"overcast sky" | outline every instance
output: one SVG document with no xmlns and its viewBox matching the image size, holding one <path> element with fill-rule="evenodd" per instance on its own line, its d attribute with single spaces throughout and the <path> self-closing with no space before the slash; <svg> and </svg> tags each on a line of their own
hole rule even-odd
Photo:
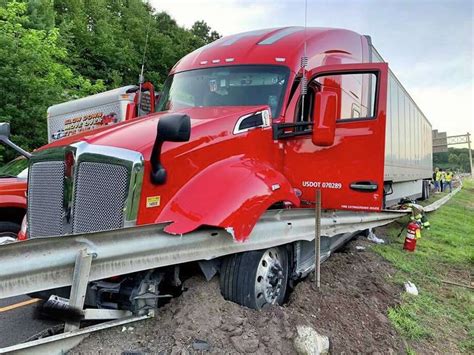
<svg viewBox="0 0 474 355">
<path fill-rule="evenodd" d="M 474 133 L 474 40 L 474 13 L 473 0 L 328 0 L 308 0 L 308 26 L 348 28 L 362 34 L 369 34 L 376 47 L 436 129 L 453 134 Z M 150 0 L 157 11 L 166 11 L 181 25 L 189 28 L 197 20 L 203 20 L 222 35 L 227 35 L 253 29 L 294 25 L 304 25 L 304 0 Z"/>
</svg>

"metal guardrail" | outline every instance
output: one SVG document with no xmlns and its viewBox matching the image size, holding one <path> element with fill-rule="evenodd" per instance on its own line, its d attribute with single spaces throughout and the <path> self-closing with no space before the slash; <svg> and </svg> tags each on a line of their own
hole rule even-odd
<svg viewBox="0 0 474 355">
<path fill-rule="evenodd" d="M 427 212 L 432 212 L 436 210 L 443 205 L 448 201 L 457 193 L 462 189 L 462 182 L 461 185 L 456 188 L 450 193 L 436 201 L 429 205 L 425 207 L 424 206 L 424 211 Z"/>
<path fill-rule="evenodd" d="M 196 231 L 182 236 L 169 235 L 163 231 L 166 224 L 149 225 L 95 233 L 57 237 L 37 238 L 22 242 L 0 245 L 0 299 L 49 289 L 71 285 L 76 257 L 84 249 L 94 256 L 91 268 L 89 281 L 160 267 L 200 260 L 208 260 L 229 254 L 272 247 L 300 240 L 310 241 L 314 239 L 314 211 L 310 209 L 269 210 L 258 222 L 246 242 L 235 242 L 230 234 L 222 229 L 212 229 Z M 321 236 L 331 236 L 371 228 L 390 223 L 411 210 L 391 211 L 387 210 L 382 212 L 362 212 L 336 211 L 323 213 L 321 220 Z M 423 208 L 427 212 L 431 212 L 439 208 L 460 190 L 461 185 L 451 193 Z"/>
<path fill-rule="evenodd" d="M 130 317 L 94 325 L 84 328 L 51 336 L 15 345 L 0 349 L 0 354 L 19 355 L 42 354 L 47 354 L 51 355 L 58 354 L 64 354 L 69 350 L 76 346 L 86 337 L 91 333 L 118 326 L 151 318 L 153 316 L 145 315 L 144 316 Z"/>
<path fill-rule="evenodd" d="M 163 232 L 164 224 L 139 227 L 98 233 L 61 237 L 35 239 L 24 242 L 0 246 L 0 259 L 2 263 L 0 270 L 0 298 L 61 286 L 73 285 L 71 293 L 72 304 L 82 308 L 83 301 L 73 299 L 85 296 L 87 281 L 153 268 L 196 260 L 206 260 L 232 253 L 261 249 L 300 240 L 314 240 L 313 210 L 279 210 L 267 212 L 257 224 L 247 242 L 237 244 L 227 232 L 219 229 L 195 232 L 184 236 L 171 236 Z M 320 221 L 321 234 L 332 240 L 330 250 L 321 251 L 321 261 L 328 258 L 332 250 L 349 240 L 352 232 L 387 224 L 410 212 L 409 210 L 374 213 L 340 212 L 324 213 Z M 146 315 L 124 318 L 80 329 L 77 324 L 65 323 L 65 333 L 0 349 L 0 354 L 28 354 L 33 351 L 54 354 L 62 354 L 75 346 L 86 336 L 92 332 L 153 317 L 154 311 Z M 462 186 L 424 209 L 433 212 L 446 202 L 460 190 Z M 95 262 L 91 262 L 91 255 L 95 255 Z M 29 261 L 22 264 L 21 260 Z"/>
<path fill-rule="evenodd" d="M 269 211 L 259 221 L 246 242 L 235 242 L 230 234 L 221 229 L 212 229 L 193 232 L 182 236 L 172 236 L 163 231 L 165 224 L 151 225 L 95 233 L 57 237 L 40 238 L 0 246 L 0 298 L 4 298 L 44 290 L 71 285 L 76 256 L 85 249 L 94 256 L 91 267 L 89 281 L 160 267 L 199 260 L 208 260 L 229 254 L 272 247 L 300 240 L 314 240 L 314 211 L 310 209 L 294 209 Z M 321 235 L 329 236 L 361 230 L 387 224 L 400 217 L 400 212 L 384 212 L 376 213 L 339 211 L 331 213 L 324 213 L 321 222 Z"/>
</svg>

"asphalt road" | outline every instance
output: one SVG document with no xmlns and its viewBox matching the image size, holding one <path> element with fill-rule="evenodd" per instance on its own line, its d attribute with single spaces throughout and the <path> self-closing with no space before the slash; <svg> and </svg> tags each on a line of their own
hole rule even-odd
<svg viewBox="0 0 474 355">
<path fill-rule="evenodd" d="M 38 305 L 37 301 L 27 296 L 20 296 L 1 300 L 0 301 L 0 348 L 17 344 L 23 342 L 32 336 L 37 334 L 45 329 L 49 328 L 59 323 L 58 322 L 44 319 L 39 319 L 35 317 L 35 310 Z"/>
</svg>

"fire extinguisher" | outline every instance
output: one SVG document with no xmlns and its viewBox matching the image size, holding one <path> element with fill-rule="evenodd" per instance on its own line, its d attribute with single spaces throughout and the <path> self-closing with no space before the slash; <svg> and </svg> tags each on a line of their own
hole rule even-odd
<svg viewBox="0 0 474 355">
<path fill-rule="evenodd" d="M 416 221 L 412 221 L 408 224 L 407 229 L 407 234 L 405 240 L 403 249 L 407 250 L 408 251 L 415 251 L 417 239 L 421 238 L 421 229 L 419 223 L 415 222 Z"/>
</svg>

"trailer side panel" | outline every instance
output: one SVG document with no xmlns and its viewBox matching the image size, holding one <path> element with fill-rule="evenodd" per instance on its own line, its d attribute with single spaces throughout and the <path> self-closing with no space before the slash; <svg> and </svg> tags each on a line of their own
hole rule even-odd
<svg viewBox="0 0 474 355">
<path fill-rule="evenodd" d="M 413 181 L 430 178 L 432 171 L 432 132 L 431 124 L 412 98 L 391 70 L 389 73 L 389 81 L 387 111 L 386 143 L 385 160 L 385 180 L 395 183 L 400 182 Z M 372 62 L 385 62 L 373 46 L 371 46 Z"/>
</svg>

